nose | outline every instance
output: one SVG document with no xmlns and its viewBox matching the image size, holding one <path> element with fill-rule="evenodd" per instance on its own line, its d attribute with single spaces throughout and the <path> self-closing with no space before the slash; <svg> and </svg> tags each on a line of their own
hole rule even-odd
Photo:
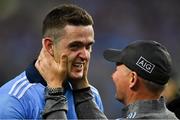
<svg viewBox="0 0 180 120">
<path fill-rule="evenodd" d="M 84 60 L 88 60 L 90 57 L 90 51 L 89 51 L 84 47 L 80 50 L 79 54 L 79 58 L 80 57 Z"/>
<path fill-rule="evenodd" d="M 115 73 L 112 73 L 111 78 L 112 80 L 113 78 L 113 74 Z"/>
<path fill-rule="evenodd" d="M 114 78 L 115 72 L 113 72 L 111 76 L 112 80 L 114 80 Z"/>
</svg>

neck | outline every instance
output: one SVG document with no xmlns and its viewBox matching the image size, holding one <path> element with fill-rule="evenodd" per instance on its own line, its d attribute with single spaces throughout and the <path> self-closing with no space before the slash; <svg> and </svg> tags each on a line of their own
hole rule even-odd
<svg viewBox="0 0 180 120">
<path fill-rule="evenodd" d="M 134 92 L 130 94 L 128 98 L 125 102 L 125 104 L 126 106 L 130 104 L 132 104 L 138 101 L 143 100 L 153 100 L 161 98 L 160 97 L 160 95 L 159 94 L 155 94 L 145 91 L 141 90 L 141 92 Z"/>
</svg>

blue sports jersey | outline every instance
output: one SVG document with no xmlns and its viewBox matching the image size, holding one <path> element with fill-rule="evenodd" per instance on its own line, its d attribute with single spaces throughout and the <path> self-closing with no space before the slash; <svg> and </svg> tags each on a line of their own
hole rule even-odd
<svg viewBox="0 0 180 120">
<path fill-rule="evenodd" d="M 10 119 L 41 119 L 42 113 L 45 105 L 44 90 L 46 85 L 47 85 L 45 81 L 34 66 L 34 64 L 32 64 L 23 72 L 20 75 L 8 82 L 0 88 L 0 118 L 3 119 L 7 118 Z M 65 96 L 67 97 L 68 103 L 68 107 L 67 118 L 70 119 L 77 119 L 77 114 L 76 116 L 75 108 L 72 91 L 72 88 L 69 82 L 67 86 L 65 89 Z M 101 99 L 97 90 L 97 89 L 92 86 L 91 85 L 91 89 L 94 95 L 94 100 L 98 107 L 103 111 L 103 107 Z"/>
</svg>

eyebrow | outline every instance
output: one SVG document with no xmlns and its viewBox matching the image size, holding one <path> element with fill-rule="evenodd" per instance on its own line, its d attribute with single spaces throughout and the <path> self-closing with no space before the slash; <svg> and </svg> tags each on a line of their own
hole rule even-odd
<svg viewBox="0 0 180 120">
<path fill-rule="evenodd" d="M 87 45 L 91 45 L 95 43 L 94 39 L 93 41 L 92 41 Z"/>
<path fill-rule="evenodd" d="M 74 42 L 70 42 L 68 46 L 70 47 L 72 45 L 77 44 L 84 45 L 84 43 L 80 41 L 72 41 Z M 94 39 L 93 41 L 90 42 L 86 45 L 91 45 L 95 43 Z"/>
</svg>

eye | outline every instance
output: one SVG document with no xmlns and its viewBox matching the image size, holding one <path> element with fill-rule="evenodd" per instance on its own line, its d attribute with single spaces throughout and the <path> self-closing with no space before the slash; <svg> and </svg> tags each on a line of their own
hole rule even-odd
<svg viewBox="0 0 180 120">
<path fill-rule="evenodd" d="M 87 44 L 77 41 L 70 43 L 68 46 L 69 49 L 73 51 L 76 51 L 80 49 L 84 48 L 88 51 L 91 52 L 92 50 L 92 46 L 94 42 L 91 42 Z"/>
<path fill-rule="evenodd" d="M 87 45 L 86 48 L 89 52 L 92 52 L 92 47 L 93 43 L 91 43 Z"/>
<path fill-rule="evenodd" d="M 69 45 L 70 50 L 75 51 L 76 51 L 82 47 L 82 44 L 78 43 L 73 43 Z"/>
</svg>

